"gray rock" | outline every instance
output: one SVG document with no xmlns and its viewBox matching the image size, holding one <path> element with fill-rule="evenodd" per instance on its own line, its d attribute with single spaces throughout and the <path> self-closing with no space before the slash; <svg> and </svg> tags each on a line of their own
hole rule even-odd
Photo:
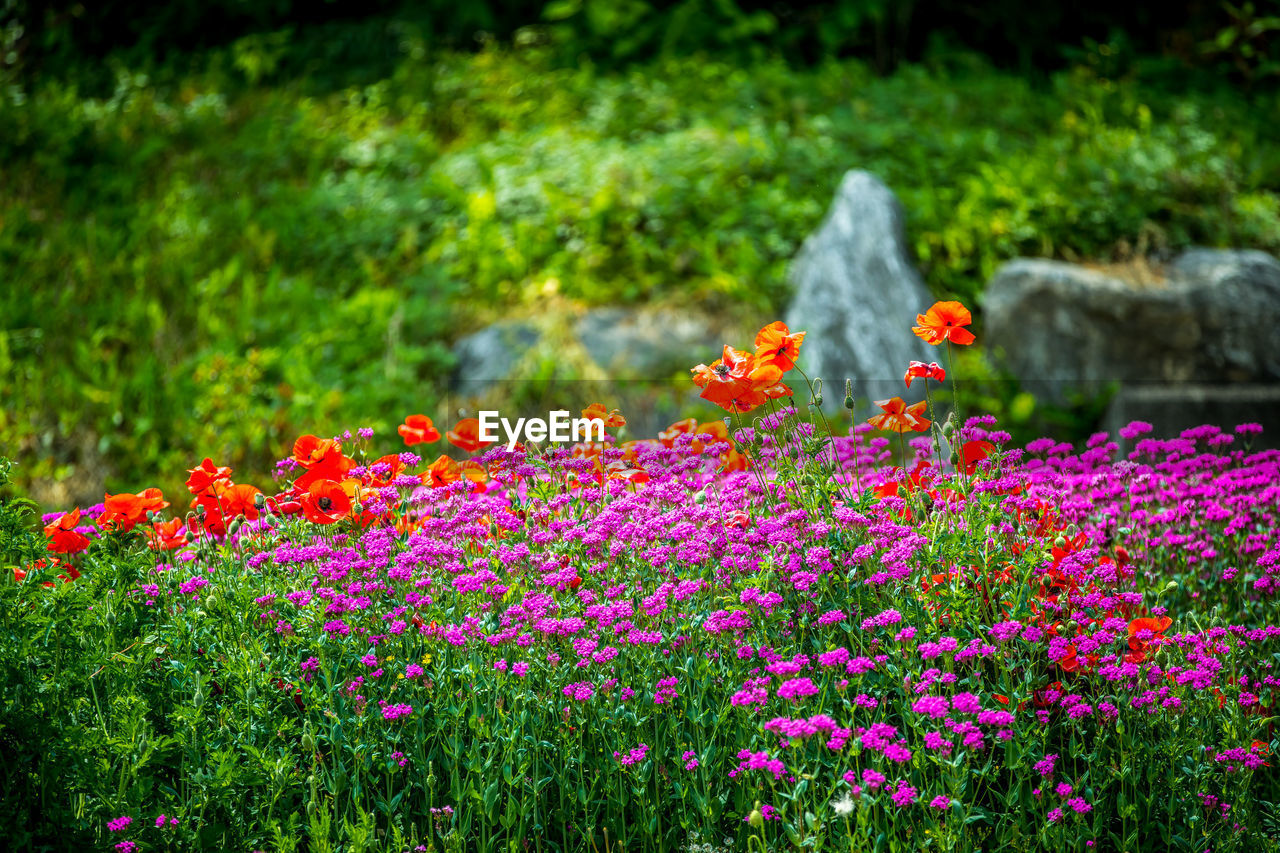
<svg viewBox="0 0 1280 853">
<path fill-rule="evenodd" d="M 696 312 L 678 312 L 669 309 L 637 310 L 614 307 L 586 311 L 574 326 L 578 340 L 589 355 L 609 376 L 620 379 L 664 379 L 699 362 L 719 357 L 720 338 L 709 318 Z"/>
<path fill-rule="evenodd" d="M 844 176 L 827 217 L 820 229 L 808 238 L 793 263 L 789 274 L 796 292 L 785 321 L 794 330 L 807 331 L 800 364 L 811 377 L 823 377 L 827 402 L 839 406 L 846 377 L 855 381 L 855 394 L 861 399 L 903 395 L 902 378 L 910 360 L 938 361 L 939 352 L 909 332 L 918 313 L 923 313 L 934 301 L 910 260 L 904 233 L 902 208 L 889 188 L 876 177 L 864 171 L 850 171 Z"/>
<path fill-rule="evenodd" d="M 1163 284 L 1137 286 L 1075 265 L 1055 261 L 1020 259 L 1005 264 L 988 285 L 984 298 L 986 342 L 1026 390 L 1057 403 L 1068 402 L 1073 393 L 1096 394 L 1118 385 L 1245 382 L 1268 383 L 1280 381 L 1280 261 L 1262 252 L 1192 250 L 1171 263 Z"/>
<path fill-rule="evenodd" d="M 457 365 L 453 379 L 453 389 L 467 395 L 479 395 L 497 383 L 517 378 L 515 369 L 522 358 L 539 341 L 539 333 L 532 325 L 517 321 L 501 321 L 459 340 L 452 349 Z"/>
</svg>

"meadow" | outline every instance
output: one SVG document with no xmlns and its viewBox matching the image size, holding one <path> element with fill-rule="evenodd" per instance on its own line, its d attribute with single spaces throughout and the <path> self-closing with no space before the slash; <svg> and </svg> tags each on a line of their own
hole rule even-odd
<svg viewBox="0 0 1280 853">
<path fill-rule="evenodd" d="M 1162 438 L 1141 422 L 1126 426 L 1127 456 L 1106 433 L 1075 446 L 1046 437 L 1017 447 L 989 414 L 959 410 L 950 357 L 973 341 L 969 312 L 949 301 L 921 313 L 915 333 L 938 346 L 939 363 L 904 365 L 904 385 L 925 386 L 926 402 L 879 401 L 880 414 L 850 430 L 829 430 L 820 391 L 803 375 L 803 333 L 772 322 L 746 347 L 691 370 L 709 419 L 679 421 L 655 438 L 626 438 L 625 414 L 586 400 L 611 433 L 604 443 L 485 448 L 473 420 L 440 426 L 413 414 L 397 428 L 297 437 L 269 481 L 245 482 L 220 459 L 191 460 L 182 492 L 118 491 L 96 505 L 39 511 L 18 497 L 0 505 L 0 832 L 12 849 L 403 851 L 814 850 L 1260 851 L 1280 849 L 1277 731 L 1280 452 L 1251 450 L 1257 427 L 1204 427 Z M 447 443 L 471 456 L 461 463 L 438 451 Z"/>
</svg>

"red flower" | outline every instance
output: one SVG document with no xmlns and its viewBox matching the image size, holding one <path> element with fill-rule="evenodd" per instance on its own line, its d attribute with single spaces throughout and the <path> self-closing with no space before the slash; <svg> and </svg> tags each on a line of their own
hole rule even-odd
<svg viewBox="0 0 1280 853">
<path fill-rule="evenodd" d="M 316 524 L 333 524 L 345 517 L 351 510 L 351 500 L 340 484 L 331 480 L 317 480 L 311 484 L 306 493 L 302 497 L 303 512 L 306 518 Z"/>
<path fill-rule="evenodd" d="M 439 440 L 440 434 L 433 424 L 431 418 L 421 414 L 406 416 L 405 422 L 398 427 L 398 432 L 404 439 L 406 445 L 411 446 L 423 443 L 432 443 Z"/>
<path fill-rule="evenodd" d="M 158 522 L 146 531 L 150 547 L 154 550 L 171 550 L 187 545 L 189 541 L 182 519 L 170 519 L 172 520 Z"/>
<path fill-rule="evenodd" d="M 927 364 L 917 361 L 911 361 L 904 377 L 905 384 L 909 388 L 914 378 L 932 379 L 939 382 L 945 381 L 946 375 L 945 370 L 936 362 Z"/>
<path fill-rule="evenodd" d="M 462 474 L 457 462 L 444 455 L 440 455 L 421 476 L 422 481 L 424 485 L 435 487 L 444 486 L 459 480 Z"/>
<path fill-rule="evenodd" d="M 966 441 L 960 449 L 960 455 L 967 475 L 972 475 L 975 471 L 978 463 L 986 459 L 995 449 L 995 445 L 988 441 L 982 440 Z"/>
<path fill-rule="evenodd" d="M 78 507 L 61 516 L 58 520 L 44 527 L 44 534 L 50 539 L 48 546 L 49 552 L 71 554 L 85 550 L 89 544 L 89 539 L 75 530 L 80 520 L 80 512 Z"/>
<path fill-rule="evenodd" d="M 960 345 L 970 345 L 975 339 L 974 335 L 963 327 L 968 326 L 973 321 L 970 312 L 959 301 L 936 302 L 926 313 L 917 315 L 917 326 L 913 327 L 913 332 L 930 344 L 936 345 L 946 341 Z"/>
<path fill-rule="evenodd" d="M 900 433 L 925 431 L 931 422 L 923 417 L 923 402 L 909 407 L 901 398 L 895 397 L 888 400 L 875 401 L 875 404 L 883 410 L 883 414 L 873 416 L 867 420 L 873 427 Z"/>
<path fill-rule="evenodd" d="M 475 418 L 466 418 L 459 422 L 454 429 L 447 432 L 448 441 L 469 454 L 495 443 L 492 441 L 482 441 L 479 436 L 479 421 Z"/>
<path fill-rule="evenodd" d="M 247 484 L 238 484 L 226 487 L 217 493 L 222 512 L 230 516 L 242 516 L 251 521 L 258 519 L 259 511 L 257 504 L 258 496 L 262 494 L 257 488 Z"/>
<path fill-rule="evenodd" d="M 294 443 L 292 458 L 307 471 L 295 480 L 294 486 L 299 489 L 308 489 L 312 483 L 321 480 L 341 481 L 356 462 L 343 454 L 341 443 L 331 439 L 321 439 L 313 435 L 304 435 Z"/>
<path fill-rule="evenodd" d="M 224 466 L 220 467 L 215 465 L 210 458 L 205 458 L 201 464 L 195 468 L 189 470 L 189 477 L 185 484 L 193 495 L 197 495 L 207 490 L 216 483 L 227 480 L 232 472 L 232 468 Z"/>
<path fill-rule="evenodd" d="M 147 512 L 156 512 L 169 506 L 158 488 L 150 488 L 136 494 L 123 493 L 118 495 L 104 495 L 104 511 L 96 521 L 104 530 L 130 530 L 146 517 Z"/>
<path fill-rule="evenodd" d="M 755 358 L 759 364 L 775 366 L 784 373 L 794 368 L 799 349 L 806 334 L 805 332 L 791 333 L 787 325 L 779 320 L 760 329 L 755 338 Z"/>
</svg>

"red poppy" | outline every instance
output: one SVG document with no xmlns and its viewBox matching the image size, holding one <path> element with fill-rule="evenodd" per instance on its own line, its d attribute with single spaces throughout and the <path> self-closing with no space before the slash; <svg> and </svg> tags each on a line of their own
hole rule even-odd
<svg viewBox="0 0 1280 853">
<path fill-rule="evenodd" d="M 475 418 L 467 418 L 462 420 L 451 430 L 446 433 L 449 442 L 468 453 L 473 453 L 494 443 L 493 441 L 482 441 L 479 434 L 479 421 Z"/>
<path fill-rule="evenodd" d="M 104 530 L 130 530 L 146 517 L 147 512 L 156 512 L 169 506 L 158 488 L 150 488 L 136 494 L 104 495 L 104 511 L 96 521 Z"/>
<path fill-rule="evenodd" d="M 189 540 L 185 526 L 182 519 L 170 519 L 172 520 L 158 522 L 146 531 L 150 547 L 154 550 L 173 550 L 188 544 Z"/>
<path fill-rule="evenodd" d="M 609 479 L 618 479 L 623 480 L 633 485 L 639 485 L 649 482 L 649 474 L 642 468 L 632 467 L 622 460 L 608 464 L 607 469 Z"/>
<path fill-rule="evenodd" d="M 439 440 L 440 434 L 433 424 L 431 418 L 421 414 L 406 416 L 405 422 L 398 427 L 398 432 L 404 439 L 406 446 L 412 446 L 423 443 L 432 443 Z"/>
<path fill-rule="evenodd" d="M 917 361 L 911 361 L 904 377 L 905 384 L 909 388 L 914 378 L 932 379 L 939 382 L 945 381 L 946 375 L 945 370 L 936 362 L 927 364 Z"/>
<path fill-rule="evenodd" d="M 229 479 L 233 469 L 226 466 L 215 466 L 211 459 L 206 457 L 199 466 L 189 470 L 189 477 L 186 482 L 186 486 L 193 495 L 199 494 L 208 489 L 216 483 Z"/>
<path fill-rule="evenodd" d="M 875 401 L 875 404 L 883 410 L 883 414 L 873 416 L 867 420 L 873 427 L 900 433 L 922 431 L 927 429 L 930 422 L 922 417 L 923 403 L 908 407 L 900 397 L 895 397 L 888 400 Z"/>
<path fill-rule="evenodd" d="M 946 341 L 959 345 L 970 345 L 975 339 L 974 335 L 963 327 L 967 326 L 973 321 L 970 312 L 959 301 L 936 302 L 926 313 L 917 315 L 917 326 L 913 327 L 913 332 L 930 344 L 936 345 Z"/>
<path fill-rule="evenodd" d="M 604 405 L 600 403 L 594 403 L 582 410 L 582 417 L 588 419 L 598 419 L 604 421 L 605 428 L 618 428 L 626 425 L 626 420 L 617 409 L 607 411 Z"/>
<path fill-rule="evenodd" d="M 300 437 L 296 440 L 292 450 L 292 458 L 301 466 L 308 469 L 336 451 L 341 453 L 341 443 L 332 439 L 322 439 L 314 435 L 307 434 Z"/>
<path fill-rule="evenodd" d="M 755 338 L 755 358 L 759 364 L 775 366 L 784 373 L 794 368 L 799 349 L 806 334 L 805 332 L 791 333 L 787 325 L 779 320 L 760 329 Z"/>
<path fill-rule="evenodd" d="M 986 459 L 995 449 L 995 445 L 991 442 L 983 440 L 966 441 L 961 447 L 960 454 L 967 475 L 972 475 L 976 470 L 978 463 Z"/>
<path fill-rule="evenodd" d="M 311 484 L 302 500 L 303 512 L 307 519 L 317 524 L 333 524 L 345 517 L 351 510 L 351 499 L 340 484 L 331 480 L 319 480 Z"/>
<path fill-rule="evenodd" d="M 44 533 L 50 540 L 48 547 L 49 552 L 71 554 L 85 550 L 89 544 L 89 539 L 85 536 L 76 531 L 80 518 L 80 512 L 78 507 L 64 514 L 57 520 L 44 528 Z"/>
<path fill-rule="evenodd" d="M 257 504 L 258 496 L 262 494 L 256 487 L 246 484 L 236 484 L 227 487 L 217 492 L 217 496 L 224 514 L 231 516 L 242 516 L 251 521 L 258 519 L 259 511 Z"/>
<path fill-rule="evenodd" d="M 293 482 L 295 487 L 304 490 L 309 488 L 311 484 L 320 480 L 341 481 L 355 464 L 354 460 L 343 455 L 341 443 L 328 439 L 321 439 L 308 435 L 301 438 L 294 444 L 293 457 L 307 471 Z"/>
</svg>

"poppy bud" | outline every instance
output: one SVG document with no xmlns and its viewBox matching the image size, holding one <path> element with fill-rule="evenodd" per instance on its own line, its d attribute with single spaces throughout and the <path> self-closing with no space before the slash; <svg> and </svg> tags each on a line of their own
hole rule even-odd
<svg viewBox="0 0 1280 853">
<path fill-rule="evenodd" d="M 694 494 L 693 499 L 696 505 L 700 505 L 705 504 L 706 500 L 706 495 L 705 491 L 700 490 Z"/>
<path fill-rule="evenodd" d="M 814 395 L 813 401 L 813 405 L 819 407 L 823 405 L 824 399 L 820 392 Z"/>
<path fill-rule="evenodd" d="M 1060 549 L 1064 549 L 1067 544 L 1066 540 L 1063 536 L 1059 535 L 1054 541 L 1054 547 Z"/>
<path fill-rule="evenodd" d="M 254 498 L 255 507 L 260 511 L 266 506 L 266 498 L 264 494 L 258 491 Z"/>
<path fill-rule="evenodd" d="M 196 507 L 196 512 L 197 516 L 203 519 L 206 514 L 207 510 L 203 503 L 198 503 Z"/>
<path fill-rule="evenodd" d="M 854 401 L 851 380 L 846 379 L 845 388 L 844 406 L 848 411 L 853 411 L 854 407 Z"/>
<path fill-rule="evenodd" d="M 755 805 L 748 818 L 748 822 L 752 827 L 759 828 L 763 827 L 764 820 L 760 802 L 756 800 Z"/>
<path fill-rule="evenodd" d="M 243 517 L 237 517 L 230 522 L 227 526 L 227 535 L 231 536 L 237 533 L 243 524 L 244 520 Z"/>
<path fill-rule="evenodd" d="M 315 741 L 314 734 L 309 729 L 304 732 L 302 739 L 302 744 L 305 750 L 309 753 L 315 752 Z"/>
<path fill-rule="evenodd" d="M 1174 590 L 1178 588 L 1178 584 L 1176 581 L 1170 580 L 1165 586 L 1164 590 L 1166 593 Z"/>
<path fill-rule="evenodd" d="M 363 506 L 358 500 L 352 504 L 351 510 L 353 515 L 358 515 L 363 512 Z"/>
</svg>

